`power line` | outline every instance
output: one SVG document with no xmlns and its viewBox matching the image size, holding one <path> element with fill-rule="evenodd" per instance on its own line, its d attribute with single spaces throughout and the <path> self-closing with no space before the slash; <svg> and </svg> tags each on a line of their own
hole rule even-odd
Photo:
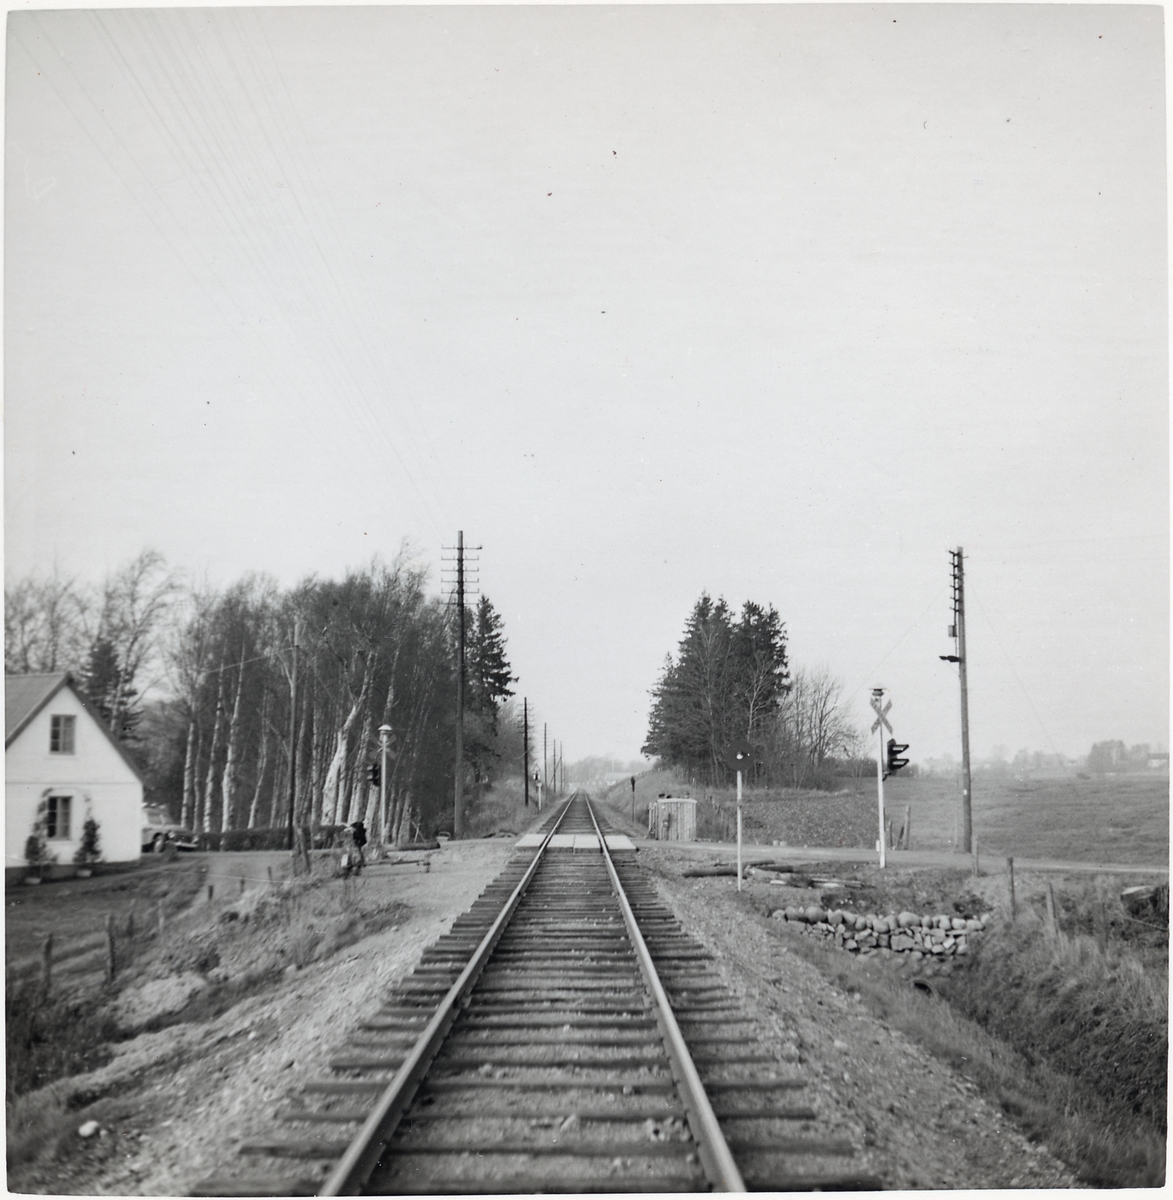
<svg viewBox="0 0 1173 1200">
<path fill-rule="evenodd" d="M 870 684 L 879 669 L 920 623 L 940 598 L 948 585 L 940 589 L 919 616 L 897 640 L 867 674 L 861 683 L 849 693 L 846 704 L 850 704 L 858 693 Z"/>
</svg>

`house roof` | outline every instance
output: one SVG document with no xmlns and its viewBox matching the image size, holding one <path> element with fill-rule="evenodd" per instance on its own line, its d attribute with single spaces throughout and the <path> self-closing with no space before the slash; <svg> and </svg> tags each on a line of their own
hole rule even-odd
<svg viewBox="0 0 1173 1200">
<path fill-rule="evenodd" d="M 71 677 L 65 672 L 5 676 L 5 742 L 6 748 L 40 710 Z"/>
<path fill-rule="evenodd" d="M 68 671 L 42 674 L 5 675 L 5 749 L 9 747 L 45 706 L 63 688 L 68 687 L 100 730 L 139 780 L 144 781 L 141 770 L 122 744 L 115 738 L 91 702 L 77 686 Z"/>
</svg>

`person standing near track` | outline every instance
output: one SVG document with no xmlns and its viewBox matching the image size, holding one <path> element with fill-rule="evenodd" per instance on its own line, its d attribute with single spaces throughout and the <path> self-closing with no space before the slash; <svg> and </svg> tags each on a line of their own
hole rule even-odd
<svg viewBox="0 0 1173 1200">
<path fill-rule="evenodd" d="M 359 861 L 359 851 L 355 845 L 353 833 L 351 826 L 347 825 L 341 827 L 336 840 L 335 847 L 337 854 L 337 863 L 338 873 L 345 878 L 357 870 Z"/>
<path fill-rule="evenodd" d="M 367 841 L 367 837 L 363 820 L 357 820 L 351 825 L 353 841 L 355 849 L 355 870 L 357 874 L 365 864 L 365 856 L 364 847 Z"/>
</svg>

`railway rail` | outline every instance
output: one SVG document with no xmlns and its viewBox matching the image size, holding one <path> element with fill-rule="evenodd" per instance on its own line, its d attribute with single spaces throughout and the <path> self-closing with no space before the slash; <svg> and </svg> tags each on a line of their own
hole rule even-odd
<svg viewBox="0 0 1173 1200">
<path fill-rule="evenodd" d="M 307 1083 L 277 1115 L 281 1131 L 239 1147 L 249 1166 L 201 1181 L 193 1195 L 332 1195 L 869 1189 L 879 1183 L 852 1168 L 853 1142 L 830 1134 L 802 1093 L 803 1080 L 792 1065 L 775 1061 L 703 948 L 687 934 L 634 862 L 633 846 L 602 829 L 585 793 L 578 793 L 548 819 L 540 834 L 524 838 L 504 872 L 424 955 L 416 969 L 352 1035 L 331 1061 L 332 1077 Z M 302 1160 L 303 1170 L 290 1172 L 290 1159 Z"/>
</svg>

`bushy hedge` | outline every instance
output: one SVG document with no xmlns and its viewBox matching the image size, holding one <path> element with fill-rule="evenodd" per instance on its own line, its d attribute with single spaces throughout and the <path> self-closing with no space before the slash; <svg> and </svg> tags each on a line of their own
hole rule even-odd
<svg viewBox="0 0 1173 1200">
<path fill-rule="evenodd" d="M 242 851 L 285 850 L 289 848 L 289 830 L 287 826 L 271 828 L 222 831 L 197 834 L 198 848 L 203 851 Z M 342 825 L 321 826 L 312 836 L 312 844 L 315 849 L 332 848 L 336 843 L 337 837 L 346 826 Z"/>
</svg>

